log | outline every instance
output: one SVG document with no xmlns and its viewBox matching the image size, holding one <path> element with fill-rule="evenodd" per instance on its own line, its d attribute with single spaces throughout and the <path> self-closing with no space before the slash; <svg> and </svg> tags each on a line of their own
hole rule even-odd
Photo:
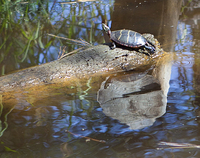
<svg viewBox="0 0 200 158">
<path fill-rule="evenodd" d="M 153 35 L 149 34 L 144 34 L 143 36 L 152 43 L 156 46 L 156 52 L 152 55 L 147 55 L 148 52 L 145 50 L 141 50 L 137 51 L 132 49 L 131 50 L 122 48 L 117 48 L 113 50 L 110 49 L 109 44 L 103 44 L 95 46 L 92 46 L 76 53 L 48 63 L 33 67 L 29 68 L 7 75 L 0 77 L 0 91 L 4 92 L 7 91 L 11 91 L 28 87 L 39 85 L 59 83 L 66 82 L 70 82 L 71 80 L 75 80 L 89 77 L 93 75 L 100 75 L 124 71 L 129 71 L 134 69 L 152 65 L 161 57 L 166 54 L 160 47 L 159 42 L 155 39 Z"/>
</svg>

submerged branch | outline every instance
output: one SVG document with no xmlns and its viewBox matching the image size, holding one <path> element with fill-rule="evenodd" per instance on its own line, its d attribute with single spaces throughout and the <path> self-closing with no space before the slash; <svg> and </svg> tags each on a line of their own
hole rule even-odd
<svg viewBox="0 0 200 158">
<path fill-rule="evenodd" d="M 180 143 L 166 142 L 161 142 L 157 144 L 159 145 L 166 146 L 170 146 L 172 147 L 165 147 L 166 150 L 166 148 L 168 149 L 171 148 L 169 149 L 174 149 L 189 148 L 200 148 L 200 145 L 191 144 L 187 143 Z M 160 150 L 164 149 L 164 148 L 158 148 L 156 149 Z"/>
<path fill-rule="evenodd" d="M 92 138 L 79 135 L 71 132 L 67 130 L 64 131 L 66 132 L 76 136 L 81 137 L 86 139 L 86 142 L 90 141 L 90 140 L 102 143 L 106 143 L 106 141 L 104 140 L 100 140 Z"/>
</svg>

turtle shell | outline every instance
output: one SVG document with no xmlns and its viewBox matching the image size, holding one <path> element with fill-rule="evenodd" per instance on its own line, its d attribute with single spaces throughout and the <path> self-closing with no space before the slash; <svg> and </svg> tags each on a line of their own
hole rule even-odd
<svg viewBox="0 0 200 158">
<path fill-rule="evenodd" d="M 128 30 L 119 30 L 117 31 L 112 31 L 110 37 L 111 40 L 118 44 L 129 47 L 136 48 L 143 46 L 147 43 L 147 41 L 141 34 L 134 31 Z"/>
</svg>

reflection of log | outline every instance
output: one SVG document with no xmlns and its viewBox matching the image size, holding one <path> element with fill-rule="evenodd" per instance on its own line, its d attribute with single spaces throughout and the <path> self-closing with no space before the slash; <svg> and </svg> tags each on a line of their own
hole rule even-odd
<svg viewBox="0 0 200 158">
<path fill-rule="evenodd" d="M 99 92 L 98 90 L 98 95 L 97 99 L 105 114 L 108 116 L 118 120 L 122 123 L 129 125 L 131 129 L 139 129 L 148 126 L 152 125 L 158 117 L 162 116 L 166 112 L 167 99 L 167 95 L 169 87 L 169 83 L 171 71 L 171 55 L 169 54 L 162 58 L 158 61 L 153 69 L 148 69 L 144 71 L 138 71 L 140 72 L 135 71 L 122 76 L 121 75 L 117 76 L 113 76 L 108 78 L 102 83 Z"/>
<path fill-rule="evenodd" d="M 119 48 L 112 50 L 106 45 L 101 45 L 88 48 L 83 51 L 61 59 L 45 64 L 36 67 L 30 68 L 8 75 L 4 76 L 0 78 L 0 90 L 3 91 L 13 90 L 13 88 L 19 88 L 36 85 L 40 85 L 54 83 L 59 83 L 67 81 L 74 79 L 85 77 L 95 74 L 101 74 L 117 72 L 121 71 L 125 71 L 137 68 L 141 66 L 152 64 L 154 62 L 164 53 L 161 48 L 159 50 L 159 45 L 157 41 L 150 35 L 143 35 L 150 41 L 156 45 L 157 47 L 156 53 L 150 57 L 142 53 L 137 52 Z"/>
<path fill-rule="evenodd" d="M 130 126 L 131 129 L 138 129 L 146 127 L 151 125 L 154 123 L 155 119 L 161 116 L 165 113 L 166 107 L 166 101 L 167 101 L 166 97 L 161 89 L 160 82 L 150 75 L 146 75 L 139 79 L 134 81 L 125 82 L 112 79 L 110 83 L 106 87 L 106 81 L 103 82 L 100 89 L 98 93 L 98 101 L 103 110 L 106 115 L 118 120 L 122 123 L 125 123 Z"/>
</svg>

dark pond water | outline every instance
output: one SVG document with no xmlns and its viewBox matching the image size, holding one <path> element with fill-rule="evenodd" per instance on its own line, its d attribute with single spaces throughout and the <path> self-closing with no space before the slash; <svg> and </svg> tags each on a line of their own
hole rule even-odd
<svg viewBox="0 0 200 158">
<path fill-rule="evenodd" d="M 52 87 L 52 93 L 39 93 L 24 92 L 23 94 L 17 93 L 4 104 L 4 99 L 0 106 L 0 157 L 12 158 L 17 157 L 28 157 L 55 158 L 60 157 L 83 158 L 159 158 L 200 157 L 200 114 L 200 84 L 199 80 L 200 68 L 200 24 L 199 20 L 200 10 L 200 2 L 194 0 L 190 1 L 157 0 L 147 1 L 132 0 L 123 1 L 118 0 L 114 1 L 96 1 L 67 4 L 62 5 L 52 0 L 47 7 L 50 13 L 50 19 L 51 26 L 41 23 L 45 30 L 41 35 L 43 44 L 48 44 L 48 40 L 53 40 L 44 33 L 75 39 L 81 38 L 95 45 L 103 42 L 103 37 L 101 25 L 102 20 L 106 20 L 113 30 L 127 28 L 143 33 L 148 32 L 154 34 L 166 51 L 172 52 L 171 59 L 164 59 L 157 69 L 141 71 L 136 71 L 104 77 L 96 78 L 64 87 Z M 47 50 L 38 46 L 30 47 L 35 52 L 24 60 L 25 64 L 19 63 L 8 66 L 15 57 L 11 56 L 4 61 L 5 73 L 18 69 L 47 62 L 56 59 L 61 46 L 69 51 L 79 47 L 68 42 L 55 39 Z M 18 47 L 10 50 L 19 50 Z M 187 145 L 183 143 L 189 143 L 194 145 Z"/>
</svg>

